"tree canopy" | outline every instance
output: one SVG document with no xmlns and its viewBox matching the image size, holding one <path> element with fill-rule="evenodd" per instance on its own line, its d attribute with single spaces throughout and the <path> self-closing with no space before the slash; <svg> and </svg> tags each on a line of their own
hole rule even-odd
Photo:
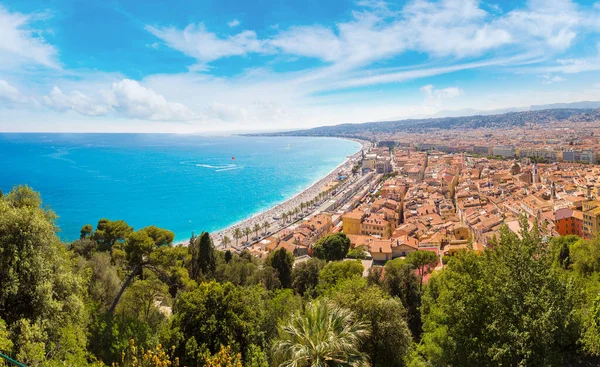
<svg viewBox="0 0 600 367">
<path fill-rule="evenodd" d="M 345 233 L 334 233 L 319 239 L 313 248 L 313 253 L 315 257 L 328 261 L 335 261 L 342 260 L 346 255 L 350 247 L 350 241 Z"/>
<path fill-rule="evenodd" d="M 273 251 L 268 258 L 267 262 L 276 272 L 282 287 L 286 288 L 290 288 L 292 285 L 292 270 L 294 262 L 294 256 L 285 249 L 281 247 L 280 249 Z"/>
<path fill-rule="evenodd" d="M 573 284 L 560 277 L 549 265 L 551 261 L 547 247 L 542 242 L 536 229 L 522 232 L 522 239 L 505 227 L 501 231 L 500 238 L 493 250 L 488 250 L 483 257 L 470 253 L 460 254 L 441 272 L 432 277 L 423 298 L 424 331 L 418 351 L 423 359 L 434 365 L 566 365 L 578 348 L 579 323 L 574 314 L 574 293 Z"/>
<path fill-rule="evenodd" d="M 49 367 L 60 366 L 190 366 L 407 366 L 526 366 L 600 365 L 600 238 L 584 240 L 574 236 L 547 238 L 539 227 L 529 228 L 526 220 L 521 220 L 522 231 L 518 235 L 505 228 L 483 253 L 460 252 L 434 271 L 438 258 L 436 252 L 418 251 L 372 268 L 365 279 L 362 261 L 343 259 L 348 250 L 347 236 L 336 234 L 321 239 L 315 249 L 321 258 L 298 261 L 284 249 L 275 250 L 267 257 L 255 257 L 247 250 L 222 251 L 215 247 L 208 233 L 203 232 L 183 245 L 174 244 L 173 232 L 153 226 L 134 229 L 122 220 L 101 219 L 95 229 L 86 224 L 75 242 L 60 243 L 54 213 L 43 205 L 40 196 L 29 187 L 20 186 L 0 197 L 0 352 L 31 366 Z"/>
</svg>

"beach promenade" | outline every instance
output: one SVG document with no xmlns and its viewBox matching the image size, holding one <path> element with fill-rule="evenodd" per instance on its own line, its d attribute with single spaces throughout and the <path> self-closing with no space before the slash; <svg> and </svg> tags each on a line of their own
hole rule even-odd
<svg viewBox="0 0 600 367">
<path fill-rule="evenodd" d="M 265 231 L 272 233 L 290 225 L 290 223 L 285 223 L 281 220 L 277 220 L 274 218 L 281 218 L 282 214 L 293 210 L 299 207 L 301 203 L 313 200 L 333 182 L 337 181 L 341 172 L 347 173 L 351 171 L 354 165 L 361 155 L 363 150 L 368 151 L 372 143 L 365 141 L 358 141 L 362 146 L 361 150 L 351 156 L 327 175 L 311 185 L 310 187 L 284 202 L 273 207 L 265 211 L 237 223 L 223 230 L 211 233 L 215 246 L 220 248 L 224 247 L 222 241 L 224 237 L 228 237 L 234 246 L 236 242 L 234 237 L 234 233 L 237 227 L 243 232 L 244 228 L 249 228 L 253 231 L 249 238 L 255 237 L 253 227 L 257 224 L 262 227 L 259 233 L 265 232 L 262 226 L 265 222 L 269 223 L 269 228 Z M 240 240 L 240 244 L 246 240 L 245 234 Z"/>
</svg>

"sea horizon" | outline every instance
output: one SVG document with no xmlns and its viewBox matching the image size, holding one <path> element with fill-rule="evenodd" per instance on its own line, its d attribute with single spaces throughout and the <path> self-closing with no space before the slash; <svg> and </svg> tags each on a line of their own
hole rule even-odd
<svg viewBox="0 0 600 367">
<path fill-rule="evenodd" d="M 6 193 L 15 185 L 26 184 L 41 193 L 42 198 L 58 215 L 59 236 L 64 242 L 78 239 L 80 228 L 87 223 L 95 226 L 100 218 L 122 219 L 137 229 L 150 225 L 154 225 L 174 231 L 177 243 L 186 240 L 193 233 L 219 231 L 282 203 L 303 191 L 328 174 L 360 149 L 360 144 L 351 140 L 335 138 L 281 137 L 249 137 L 236 135 L 212 136 L 197 134 L 133 133 L 0 133 L 0 152 L 5 158 L 0 179 L 0 189 Z"/>
</svg>

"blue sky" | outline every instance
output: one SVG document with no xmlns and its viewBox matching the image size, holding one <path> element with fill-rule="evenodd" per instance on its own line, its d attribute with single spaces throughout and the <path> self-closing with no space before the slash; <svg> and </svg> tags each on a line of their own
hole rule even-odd
<svg viewBox="0 0 600 367">
<path fill-rule="evenodd" d="M 545 0 L 497 1 L 457 0 L 414 0 L 404 1 L 358 0 L 249 1 L 239 0 L 166 1 L 150 0 L 105 1 L 85 0 L 0 0 L 0 131 L 76 131 L 231 132 L 299 128 L 342 123 L 443 115 L 461 109 L 493 110 L 557 102 L 600 101 L 600 1 Z"/>
</svg>

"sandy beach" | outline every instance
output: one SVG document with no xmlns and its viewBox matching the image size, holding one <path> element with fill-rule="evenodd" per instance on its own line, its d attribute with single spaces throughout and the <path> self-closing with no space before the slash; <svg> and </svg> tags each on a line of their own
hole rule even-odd
<svg viewBox="0 0 600 367">
<path fill-rule="evenodd" d="M 222 247 L 222 239 L 226 236 L 232 240 L 231 244 L 235 246 L 235 240 L 233 234 L 236 228 L 240 228 L 242 230 L 247 227 L 252 229 L 256 223 L 262 227 L 259 233 L 263 232 L 262 225 L 267 221 L 270 225 L 269 232 L 273 233 L 281 228 L 280 222 L 273 219 L 275 217 L 281 217 L 281 214 L 286 212 L 291 211 L 300 206 L 301 203 L 309 201 L 315 198 L 330 183 L 337 180 L 340 172 L 347 172 L 351 170 L 353 165 L 353 161 L 360 155 L 362 150 L 370 148 L 371 142 L 357 140 L 351 139 L 363 145 L 361 149 L 351 156 L 325 176 L 314 183 L 308 188 L 289 199 L 267 210 L 250 217 L 222 230 L 211 233 L 215 246 Z M 240 245 L 245 240 L 246 236 L 243 236 L 240 240 Z M 255 236 L 254 231 L 250 236 L 251 238 Z"/>
</svg>

